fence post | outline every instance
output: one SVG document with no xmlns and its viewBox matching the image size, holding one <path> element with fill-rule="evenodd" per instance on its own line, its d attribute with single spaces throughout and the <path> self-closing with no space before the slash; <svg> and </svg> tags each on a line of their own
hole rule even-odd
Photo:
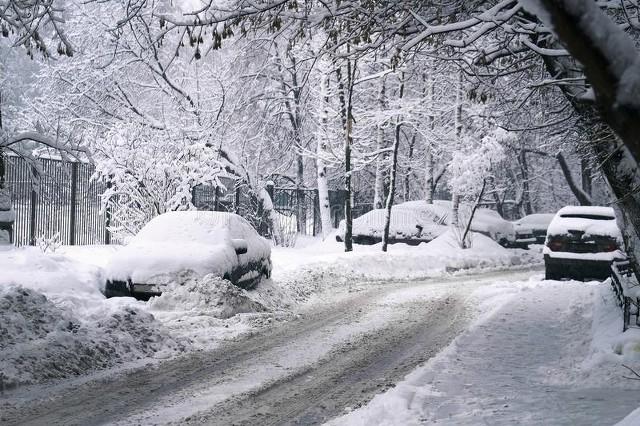
<svg viewBox="0 0 640 426">
<path fill-rule="evenodd" d="M 319 193 L 318 189 L 314 189 L 313 210 L 313 236 L 315 237 L 317 234 L 317 217 L 319 209 Z"/>
<path fill-rule="evenodd" d="M 234 204 L 235 204 L 234 208 L 236 215 L 240 213 L 239 205 L 240 207 L 240 194 L 241 196 L 240 190 L 240 186 L 237 180 L 235 185 Z"/>
<path fill-rule="evenodd" d="M 266 184 L 266 190 L 270 197 L 273 203 L 274 201 L 274 193 L 275 185 L 273 181 L 268 181 Z"/>
<path fill-rule="evenodd" d="M 193 186 L 191 189 L 191 203 L 197 210 L 198 208 L 196 202 L 196 186 Z"/>
<path fill-rule="evenodd" d="M 36 179 L 38 172 L 35 166 L 32 166 L 32 184 L 30 205 L 31 209 L 30 214 L 30 238 L 29 245 L 36 246 L 36 228 L 37 206 L 37 192 L 35 189 Z"/>
<path fill-rule="evenodd" d="M 76 208 L 77 196 L 78 166 L 78 162 L 75 161 L 71 163 L 71 187 L 70 210 L 70 215 L 69 238 L 69 244 L 73 246 L 76 242 Z"/>
<path fill-rule="evenodd" d="M 111 233 L 109 229 L 109 228 L 111 224 L 111 212 L 109 200 L 108 199 L 105 208 L 105 233 L 104 240 L 106 245 L 110 245 L 111 243 Z M 112 187 L 112 183 L 109 181 L 106 185 L 108 190 Z"/>
</svg>

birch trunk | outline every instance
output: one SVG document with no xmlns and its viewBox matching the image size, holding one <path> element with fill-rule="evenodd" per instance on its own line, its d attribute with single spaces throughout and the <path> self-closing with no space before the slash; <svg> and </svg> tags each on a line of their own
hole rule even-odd
<svg viewBox="0 0 640 426">
<path fill-rule="evenodd" d="M 434 157 L 431 143 L 427 143 L 425 158 L 425 200 L 427 204 L 433 204 L 433 199 L 435 186 L 434 177 Z M 427 101 L 430 109 L 434 108 L 433 100 L 434 86 L 433 78 L 431 74 L 424 73 L 423 76 L 423 82 L 425 86 Z M 435 118 L 432 112 L 428 117 L 429 123 L 429 130 L 433 133 L 435 129 Z"/>
<path fill-rule="evenodd" d="M 459 147 L 461 143 L 462 127 L 462 74 L 459 72 L 458 82 L 458 86 L 456 90 L 456 104 L 454 120 L 454 126 L 457 143 Z M 452 190 L 452 219 L 451 224 L 455 227 L 459 227 L 459 217 L 460 195 L 457 188 L 453 187 Z"/>
<path fill-rule="evenodd" d="M 323 158 L 326 153 L 327 144 L 326 140 L 328 117 L 329 112 L 328 109 L 328 74 L 324 74 L 321 83 L 321 95 L 323 106 L 321 117 L 321 127 L 317 133 L 318 140 L 316 160 L 317 170 L 317 182 L 322 235 L 323 241 L 332 230 L 331 212 L 328 187 L 327 176 L 327 168 Z"/>
<path fill-rule="evenodd" d="M 425 158 L 425 199 L 427 204 L 433 204 L 434 188 L 434 162 L 431 147 L 427 147 Z"/>
<path fill-rule="evenodd" d="M 384 202 L 383 202 L 385 190 L 384 179 L 385 170 L 387 167 L 387 157 L 386 153 L 376 155 L 376 162 L 375 178 L 374 191 L 374 209 L 380 209 L 384 207 Z M 377 135 L 376 148 L 379 151 L 386 148 L 384 138 L 385 135 L 383 123 L 378 123 L 376 135 Z M 381 78 L 381 83 L 378 101 L 379 111 L 382 113 L 386 108 L 386 94 L 385 79 Z"/>
<path fill-rule="evenodd" d="M 455 227 L 458 227 L 460 222 L 459 219 L 459 215 L 460 197 L 457 193 L 453 193 L 455 194 L 452 194 L 452 214 L 451 225 Z"/>
<path fill-rule="evenodd" d="M 351 172 L 351 149 L 352 137 L 351 132 L 352 128 L 351 103 L 353 89 L 351 71 L 351 60 L 347 58 L 347 87 L 346 90 L 344 80 L 340 66 L 336 71 L 338 83 L 339 97 L 341 107 L 340 112 L 344 133 L 345 184 L 344 188 L 346 193 L 345 202 L 345 233 L 344 238 L 345 252 L 350 252 L 353 250 L 352 239 L 352 213 Z M 350 49 L 347 45 L 347 51 Z"/>
<path fill-rule="evenodd" d="M 392 206 L 393 206 L 396 189 L 397 167 L 398 154 L 400 141 L 400 127 L 401 129 L 400 119 L 398 119 L 395 128 L 395 133 L 391 166 L 390 175 L 389 193 L 386 200 L 385 224 L 382 242 L 382 251 L 386 252 L 388 247 L 388 243 L 390 227 Z"/>
<path fill-rule="evenodd" d="M 404 181 L 404 190 L 403 199 L 405 202 L 410 200 L 411 178 L 413 172 L 412 167 L 412 163 L 414 152 L 414 148 L 417 137 L 417 132 L 414 132 L 410 144 L 409 142 L 409 147 L 407 159 L 407 168 Z"/>
<path fill-rule="evenodd" d="M 382 251 L 387 252 L 390 227 L 392 206 L 393 206 L 396 189 L 398 155 L 400 142 L 401 118 L 399 115 L 396 120 L 393 148 L 392 161 L 390 173 L 389 193 L 386 200 L 385 224 L 382 241 Z M 404 75 L 402 75 L 399 93 L 399 98 L 402 99 L 404 91 Z"/>
</svg>

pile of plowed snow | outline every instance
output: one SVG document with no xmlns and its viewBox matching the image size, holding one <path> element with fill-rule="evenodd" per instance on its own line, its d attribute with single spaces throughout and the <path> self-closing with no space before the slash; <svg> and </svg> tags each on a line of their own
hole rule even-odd
<svg viewBox="0 0 640 426">
<path fill-rule="evenodd" d="M 193 279 L 183 284 L 172 284 L 158 297 L 152 298 L 148 304 L 148 309 L 163 325 L 170 332 L 188 342 L 192 349 L 204 349 L 214 346 L 226 337 L 232 337 L 270 323 L 272 315 L 269 309 L 261 303 L 258 293 L 254 292 L 248 292 L 218 277 L 212 275 L 208 275 L 201 279 Z"/>
<path fill-rule="evenodd" d="M 258 302 L 251 299 L 246 291 L 219 277 L 208 275 L 199 280 L 192 279 L 184 284 L 171 284 L 161 295 L 150 300 L 150 310 L 157 312 L 171 312 L 183 315 L 207 315 L 223 319 L 229 318 L 240 313 L 265 312 L 266 308 Z"/>
<path fill-rule="evenodd" d="M 211 348 L 225 339 L 291 318 L 299 304 L 311 300 L 325 301 L 372 281 L 396 280 L 431 277 L 460 271 L 512 266 L 540 262 L 540 254 L 521 250 L 506 250 L 482 235 L 474 234 L 473 248 L 464 251 L 455 244 L 455 236 L 449 231 L 430 243 L 415 247 L 399 244 L 391 246 L 388 253 L 383 253 L 379 246 L 356 246 L 353 253 L 344 253 L 342 245 L 331 241 L 319 241 L 300 249 L 273 249 L 274 279 L 261 282 L 255 290 L 246 291 L 212 275 L 180 284 L 171 284 L 160 296 L 144 302 L 128 298 L 106 299 L 100 291 L 104 281 L 102 267 L 118 248 L 98 246 L 62 248 L 62 253 L 45 254 L 32 246 L 0 252 L 0 387 L 47 382 L 53 379 L 71 377 L 141 359 L 170 357 L 185 351 Z"/>
<path fill-rule="evenodd" d="M 471 248 L 461 249 L 455 232 L 449 230 L 430 242 L 414 246 L 403 244 L 390 245 L 387 252 L 382 252 L 380 243 L 373 245 L 353 245 L 353 252 L 345 253 L 343 243 L 338 243 L 330 237 L 323 242 L 308 245 L 301 249 L 281 248 L 274 249 L 272 253 L 274 286 L 280 290 L 281 301 L 287 301 L 289 305 L 301 302 L 320 292 L 335 288 L 344 289 L 365 281 L 375 281 L 417 279 L 460 273 L 480 272 L 488 269 L 516 267 L 541 263 L 542 257 L 539 252 L 519 249 L 506 249 L 485 235 L 471 232 Z"/>
<path fill-rule="evenodd" d="M 65 378 L 139 359 L 157 356 L 164 357 L 184 350 L 184 344 L 170 336 L 159 322 L 147 311 L 143 303 L 130 299 L 105 299 L 99 291 L 100 273 L 96 268 L 80 264 L 58 255 L 46 255 L 34 248 L 22 248 L 14 250 L 0 252 L 0 371 L 1 388 L 11 388 L 19 385 L 45 382 L 54 379 Z"/>
</svg>

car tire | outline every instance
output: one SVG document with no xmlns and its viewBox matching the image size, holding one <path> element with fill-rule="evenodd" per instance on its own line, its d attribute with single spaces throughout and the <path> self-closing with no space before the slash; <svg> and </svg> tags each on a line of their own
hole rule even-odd
<svg viewBox="0 0 640 426">
<path fill-rule="evenodd" d="M 560 273 L 554 268 L 547 266 L 545 269 L 545 280 L 560 280 L 562 277 Z"/>
<path fill-rule="evenodd" d="M 271 276 L 271 272 L 267 267 L 263 267 L 262 271 L 261 272 L 261 276 L 265 279 L 269 279 Z"/>
</svg>

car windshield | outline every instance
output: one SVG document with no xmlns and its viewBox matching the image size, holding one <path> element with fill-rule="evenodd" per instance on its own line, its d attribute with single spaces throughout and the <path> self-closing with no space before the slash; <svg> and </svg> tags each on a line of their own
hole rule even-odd
<svg viewBox="0 0 640 426">
<path fill-rule="evenodd" d="M 613 217 L 600 215 L 590 214 L 562 214 L 561 217 L 564 218 L 577 218 L 595 220 L 614 220 L 615 218 Z"/>
</svg>

